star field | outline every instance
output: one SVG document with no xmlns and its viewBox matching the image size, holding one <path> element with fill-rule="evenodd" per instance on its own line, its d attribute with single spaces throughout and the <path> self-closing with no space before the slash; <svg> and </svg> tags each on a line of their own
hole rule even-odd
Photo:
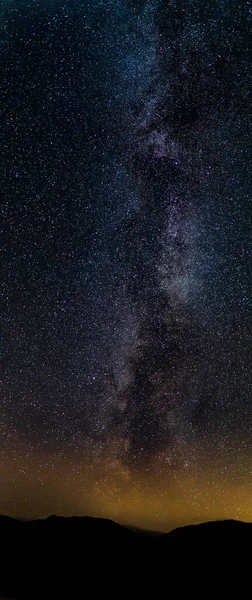
<svg viewBox="0 0 252 600">
<path fill-rule="evenodd" d="M 3 118 L 2 142 L 1 261 L 1 490 L 0 512 L 23 517 L 45 516 L 51 513 L 108 516 L 123 522 L 166 530 L 180 524 L 220 518 L 251 519 L 252 421 L 251 376 L 251 139 L 250 48 L 251 8 L 248 2 L 184 0 L 106 0 L 80 1 L 4 0 L 1 15 L 1 47 Z"/>
</svg>

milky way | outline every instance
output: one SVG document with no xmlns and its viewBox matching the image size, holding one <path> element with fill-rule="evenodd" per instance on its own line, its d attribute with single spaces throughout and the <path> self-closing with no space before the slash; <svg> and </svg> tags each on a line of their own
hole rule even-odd
<svg viewBox="0 0 252 600">
<path fill-rule="evenodd" d="M 250 139 L 249 132 L 251 97 L 249 83 L 251 10 L 247 2 L 185 0 L 58 2 L 5 0 L 1 17 L 4 110 L 2 208 L 2 363 L 1 440 L 3 489 L 1 511 L 20 516 L 43 516 L 51 512 L 66 514 L 100 514 L 149 526 L 168 528 L 175 524 L 208 518 L 252 518 L 248 500 L 251 490 L 251 318 Z"/>
</svg>

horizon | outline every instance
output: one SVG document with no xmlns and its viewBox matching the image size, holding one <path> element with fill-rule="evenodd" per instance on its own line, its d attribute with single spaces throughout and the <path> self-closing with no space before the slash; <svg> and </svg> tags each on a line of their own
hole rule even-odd
<svg viewBox="0 0 252 600">
<path fill-rule="evenodd" d="M 168 533 L 176 529 L 191 526 L 207 523 L 230 522 L 252 523 L 252 519 L 242 519 L 238 517 L 230 517 L 220 516 L 217 518 L 213 516 L 211 518 L 202 516 L 191 520 L 180 519 L 175 523 L 163 523 L 158 527 L 154 525 L 160 521 L 155 521 L 147 520 L 142 523 L 138 524 L 135 522 L 130 522 L 123 518 L 119 519 L 115 517 L 96 514 L 75 514 L 71 513 L 65 514 L 51 513 L 45 514 L 42 516 L 35 516 L 31 518 L 18 515 L 0 513 L 0 517 L 7 517 L 24 522 L 40 520 L 45 520 L 52 517 L 67 519 L 70 518 L 83 519 L 87 518 L 107 520 L 112 521 L 126 528 L 135 528 L 140 530 L 163 534 Z"/>
<path fill-rule="evenodd" d="M 196 522 L 191 523 L 187 523 L 183 525 L 179 525 L 168 529 L 163 530 L 159 530 L 151 528 L 145 527 L 147 528 L 139 527 L 129 523 L 116 521 L 115 519 L 91 515 L 66 515 L 50 514 L 44 517 L 32 519 L 28 519 L 23 517 L 14 517 L 11 515 L 4 514 L 0 514 L 0 517 L 13 519 L 17 521 L 24 522 L 47 521 L 45 520 L 54 518 L 59 519 L 91 519 L 105 521 L 109 521 L 130 530 L 135 531 L 157 534 L 158 535 L 164 535 L 178 529 L 183 529 L 187 527 L 193 527 L 199 525 L 225 523 L 239 523 L 252 525 L 252 521 L 241 520 L 237 518 L 238 519 L 220 519 L 200 520 Z"/>
</svg>

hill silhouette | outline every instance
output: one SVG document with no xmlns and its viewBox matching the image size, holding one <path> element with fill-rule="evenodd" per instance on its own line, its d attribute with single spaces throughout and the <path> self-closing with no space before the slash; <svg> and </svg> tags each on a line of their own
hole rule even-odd
<svg viewBox="0 0 252 600">
<path fill-rule="evenodd" d="M 66 518 L 53 515 L 47 519 L 34 521 L 21 521 L 5 516 L 0 517 L 1 561 L 0 594 L 25 600 L 73 598 L 97 598 L 108 594 L 110 598 L 125 597 L 129 596 L 162 598 L 164 593 L 192 591 L 198 588 L 204 590 L 214 582 L 226 590 L 238 582 L 240 590 L 249 573 L 249 565 L 251 558 L 252 524 L 235 521 L 212 522 L 179 528 L 167 534 L 157 535 L 132 528 L 122 526 L 110 520 L 87 517 L 74 517 Z"/>
</svg>

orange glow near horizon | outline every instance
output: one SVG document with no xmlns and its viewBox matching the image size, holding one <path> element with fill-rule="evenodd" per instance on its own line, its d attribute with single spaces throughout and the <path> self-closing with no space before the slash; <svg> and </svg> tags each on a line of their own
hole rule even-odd
<svg viewBox="0 0 252 600">
<path fill-rule="evenodd" d="M 165 532 L 179 526 L 213 520 L 234 519 L 252 522 L 252 508 L 251 501 L 252 483 L 247 472 L 235 482 L 232 468 L 222 471 L 209 467 L 193 469 L 185 468 L 165 477 L 155 471 L 155 464 L 146 471 L 135 474 L 118 461 L 103 460 L 85 463 L 75 463 L 73 459 L 47 455 L 42 458 L 38 456 L 26 457 L 26 461 L 20 456 L 2 463 L 1 478 L 4 483 L 2 490 L 0 504 L 0 513 L 27 519 L 44 518 L 54 513 L 63 516 L 92 516 L 109 518 L 121 523 Z"/>
</svg>

